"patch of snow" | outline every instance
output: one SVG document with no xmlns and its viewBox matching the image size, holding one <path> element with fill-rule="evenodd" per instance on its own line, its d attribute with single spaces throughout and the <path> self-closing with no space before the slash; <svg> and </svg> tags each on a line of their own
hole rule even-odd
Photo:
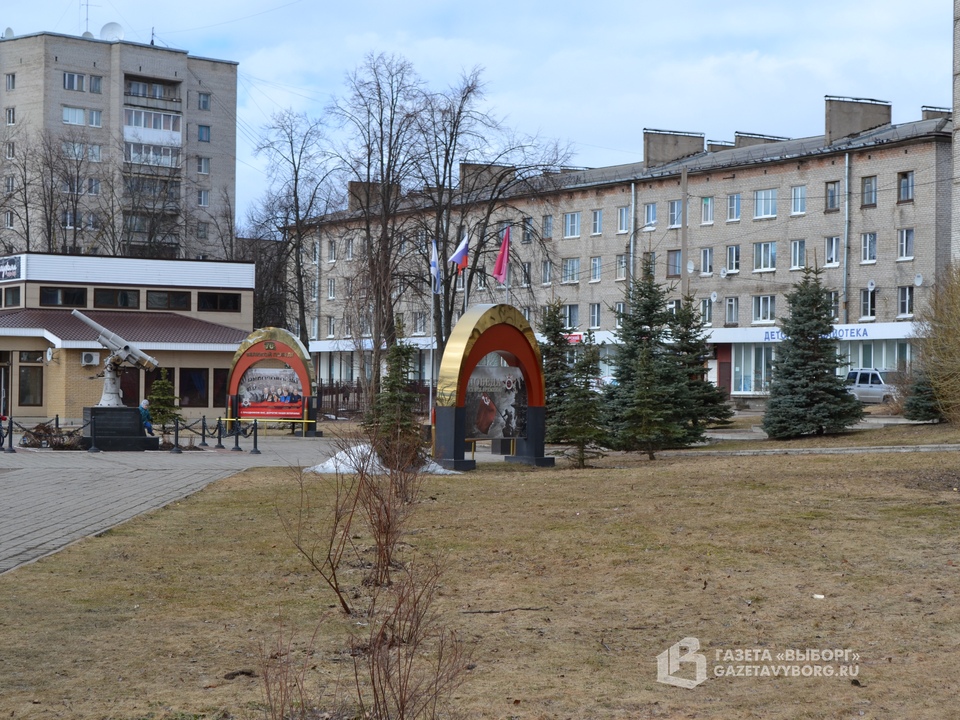
<svg viewBox="0 0 960 720">
<path fill-rule="evenodd" d="M 305 469 L 305 472 L 320 474 L 351 473 L 358 472 L 362 469 L 369 474 L 381 475 L 388 474 L 388 470 L 384 467 L 369 444 L 362 444 L 340 451 L 323 463 Z M 419 471 L 424 474 L 443 475 L 462 474 L 458 471 L 448 470 L 429 459 Z"/>
</svg>

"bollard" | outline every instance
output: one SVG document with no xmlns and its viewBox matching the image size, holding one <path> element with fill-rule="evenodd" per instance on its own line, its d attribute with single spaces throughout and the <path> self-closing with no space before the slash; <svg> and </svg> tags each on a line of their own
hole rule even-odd
<svg viewBox="0 0 960 720">
<path fill-rule="evenodd" d="M 222 442 L 223 430 L 223 425 L 220 419 L 218 417 L 217 426 L 217 443 L 214 447 L 217 449 L 226 449 Z"/>
<path fill-rule="evenodd" d="M 14 453 L 18 452 L 13 448 L 13 422 L 12 417 L 8 419 L 7 442 L 7 448 L 3 451 L 6 453 Z"/>
<path fill-rule="evenodd" d="M 206 419 L 205 415 L 202 416 L 201 429 L 201 440 L 198 446 L 201 447 L 208 447 L 208 443 L 206 442 L 207 426 Z"/>
<path fill-rule="evenodd" d="M 96 427 L 95 416 L 91 415 L 90 421 L 91 433 L 91 445 L 89 449 L 88 447 L 88 452 L 94 453 L 98 453 L 101 451 L 96 446 Z"/>
<path fill-rule="evenodd" d="M 59 419 L 59 414 L 55 415 L 55 430 L 58 435 L 59 435 L 60 428 Z"/>
<path fill-rule="evenodd" d="M 173 448 L 169 451 L 174 454 L 182 454 L 182 450 L 179 446 L 179 418 L 174 418 L 174 439 Z"/>
<path fill-rule="evenodd" d="M 258 423 L 257 419 L 254 419 L 253 424 L 253 447 L 249 454 L 261 454 L 258 448 Z"/>
<path fill-rule="evenodd" d="M 241 431 L 241 427 L 240 422 L 236 421 L 234 422 L 235 428 L 234 432 L 235 442 L 235 446 L 230 450 L 235 451 L 243 451 L 239 444 L 239 438 Z"/>
</svg>

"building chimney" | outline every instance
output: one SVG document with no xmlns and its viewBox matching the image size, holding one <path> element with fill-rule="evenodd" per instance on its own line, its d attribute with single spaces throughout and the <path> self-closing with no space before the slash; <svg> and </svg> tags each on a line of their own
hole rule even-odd
<svg viewBox="0 0 960 720">
<path fill-rule="evenodd" d="M 857 135 L 866 131 L 892 123 L 892 105 L 888 102 L 874 99 L 825 96 L 826 103 L 825 124 L 825 141 L 828 145 L 841 138 Z"/>
<path fill-rule="evenodd" d="M 643 166 L 648 169 L 658 167 L 680 159 L 704 152 L 704 133 L 679 132 L 644 128 Z"/>
</svg>

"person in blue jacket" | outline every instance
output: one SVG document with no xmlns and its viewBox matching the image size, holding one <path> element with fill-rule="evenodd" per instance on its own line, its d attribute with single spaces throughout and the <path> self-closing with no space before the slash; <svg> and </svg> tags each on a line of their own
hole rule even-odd
<svg viewBox="0 0 960 720">
<path fill-rule="evenodd" d="M 149 400 L 145 399 L 141 402 L 139 410 L 144 428 L 147 434 L 154 436 L 152 418 L 149 408 Z"/>
</svg>

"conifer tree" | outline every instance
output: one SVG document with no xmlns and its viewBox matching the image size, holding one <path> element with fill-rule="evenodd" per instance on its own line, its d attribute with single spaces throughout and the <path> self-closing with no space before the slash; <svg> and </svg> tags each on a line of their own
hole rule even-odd
<svg viewBox="0 0 960 720">
<path fill-rule="evenodd" d="M 917 421 L 932 421 L 941 422 L 944 418 L 932 384 L 928 376 L 924 371 L 920 370 L 914 374 L 909 385 L 909 394 L 904 404 L 903 414 L 906 419 Z"/>
<path fill-rule="evenodd" d="M 723 390 L 707 380 L 707 363 L 710 353 L 702 319 L 692 296 L 686 296 L 679 305 L 670 325 L 671 342 L 669 347 L 676 356 L 687 379 L 690 402 L 685 408 L 687 432 L 681 443 L 686 445 L 702 442 L 705 438 L 705 431 L 708 426 L 727 425 L 733 413 Z"/>
<path fill-rule="evenodd" d="M 562 306 L 558 301 L 545 306 L 538 329 L 544 340 L 540 345 L 543 367 L 546 397 L 546 441 L 552 443 L 563 442 L 567 434 L 566 421 L 562 408 L 564 396 L 571 382 L 572 375 L 568 360 L 570 345 L 566 335 Z"/>
<path fill-rule="evenodd" d="M 836 373 L 840 365 L 832 322 L 833 313 L 828 291 L 822 284 L 820 268 L 806 268 L 801 279 L 786 296 L 790 314 L 782 322 L 782 331 L 785 336 L 776 351 L 768 403 L 762 426 L 770 437 L 779 439 L 798 437 L 803 435 L 836 433 L 858 422 L 864 416 L 861 404 L 845 387 L 843 379 Z"/>
<path fill-rule="evenodd" d="M 561 411 L 566 435 L 563 440 L 573 445 L 572 457 L 575 467 L 583 468 L 590 457 L 603 456 L 600 447 L 605 435 L 601 420 L 602 396 L 597 392 L 596 381 L 599 375 L 600 355 L 600 347 L 595 343 L 592 331 L 588 330 L 577 350 L 577 357 L 572 370 L 572 377 L 561 406 Z"/>
<path fill-rule="evenodd" d="M 415 412 L 418 404 L 418 395 L 410 389 L 409 374 L 413 359 L 414 347 L 401 341 L 388 348 L 386 359 L 387 374 L 376 397 L 371 411 L 364 421 L 364 426 L 370 438 L 372 446 L 385 466 L 392 470 L 405 470 L 422 466 L 424 459 L 423 445 Z"/>
<path fill-rule="evenodd" d="M 159 377 L 152 384 L 150 393 L 147 398 L 150 402 L 150 411 L 154 424 L 160 426 L 162 432 L 166 432 L 166 424 L 171 424 L 178 420 L 182 423 L 182 417 L 177 409 L 173 383 L 168 379 L 168 372 L 166 368 L 161 368 Z"/>
</svg>

